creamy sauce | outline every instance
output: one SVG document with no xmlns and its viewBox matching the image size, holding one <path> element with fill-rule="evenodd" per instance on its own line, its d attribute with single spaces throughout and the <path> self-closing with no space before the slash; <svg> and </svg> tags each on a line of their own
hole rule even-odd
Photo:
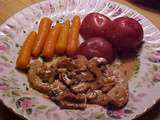
<svg viewBox="0 0 160 120">
<path fill-rule="evenodd" d="M 135 73 L 137 69 L 139 62 L 137 58 L 135 57 L 136 58 L 124 59 L 120 60 L 120 62 L 121 60 L 120 65 L 117 66 L 116 64 L 117 69 L 118 69 L 122 72 L 123 76 L 122 77 L 126 80 L 130 80 L 131 78 Z M 52 63 L 52 65 L 56 63 L 57 61 L 62 60 L 67 58 L 65 57 L 55 57 L 57 58 L 52 60 L 54 61 L 50 62 L 47 62 L 47 64 L 49 67 Z M 114 67 L 114 64 L 113 65 Z"/>
</svg>

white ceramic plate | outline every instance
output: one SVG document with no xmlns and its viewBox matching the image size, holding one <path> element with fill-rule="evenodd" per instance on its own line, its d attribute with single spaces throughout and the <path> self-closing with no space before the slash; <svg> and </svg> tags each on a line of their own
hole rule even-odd
<svg viewBox="0 0 160 120">
<path fill-rule="evenodd" d="M 139 116 L 145 112 L 155 104 L 160 98 L 160 35 L 160 31 L 148 20 L 143 16 L 131 9 L 123 5 L 113 2 L 109 0 L 47 0 L 40 3 L 31 6 L 21 11 L 7 20 L 5 23 L 0 26 L 0 98 L 7 107 L 12 109 L 16 113 L 30 120 L 96 120 L 130 120 Z M 129 81 L 129 88 L 130 96 L 128 104 L 122 109 L 116 110 L 106 109 L 102 107 L 98 106 L 89 107 L 85 111 L 73 110 L 62 110 L 47 98 L 30 88 L 26 76 L 15 69 L 15 62 L 17 54 L 24 39 L 29 32 L 33 30 L 37 30 L 39 19 L 44 16 L 48 16 L 53 19 L 54 22 L 58 21 L 63 21 L 67 18 L 71 18 L 75 15 L 80 15 L 82 19 L 86 14 L 95 11 L 96 11 L 104 14 L 112 19 L 122 16 L 128 16 L 133 18 L 137 20 L 142 24 L 144 31 L 144 39 L 145 43 L 139 56 L 140 64 L 138 65 L 137 74 L 132 78 L 133 80 Z"/>
</svg>

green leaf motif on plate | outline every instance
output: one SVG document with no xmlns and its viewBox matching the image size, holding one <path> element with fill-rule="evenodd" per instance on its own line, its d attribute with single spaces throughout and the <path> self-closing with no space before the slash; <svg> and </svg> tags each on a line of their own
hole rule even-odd
<svg viewBox="0 0 160 120">
<path fill-rule="evenodd" d="M 47 108 L 49 106 L 43 105 L 41 105 L 36 108 L 42 110 Z"/>
<path fill-rule="evenodd" d="M 30 108 L 28 109 L 26 109 L 26 112 L 29 116 L 32 112 L 32 109 Z"/>
</svg>

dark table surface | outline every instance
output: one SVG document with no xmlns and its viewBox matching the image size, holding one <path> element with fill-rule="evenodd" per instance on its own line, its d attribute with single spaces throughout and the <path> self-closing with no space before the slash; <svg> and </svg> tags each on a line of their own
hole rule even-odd
<svg viewBox="0 0 160 120">
<path fill-rule="evenodd" d="M 16 115 L 11 111 L 5 107 L 2 103 L 1 101 L 0 104 L 0 120 L 25 120 Z M 159 120 L 160 120 L 159 118 L 160 118 L 159 116 L 158 118 L 160 111 L 160 102 L 158 103 L 146 113 L 141 117 L 135 120 L 152 120 L 154 119 L 152 118 L 157 118 L 153 120 Z"/>
<path fill-rule="evenodd" d="M 4 22 L 8 17 L 13 15 L 15 13 L 23 8 L 36 2 L 40 1 L 42 0 L 0 0 L 0 20 L 0 24 Z M 125 4 L 130 7 L 136 10 L 140 13 L 142 14 L 149 19 L 159 28 L 160 28 L 160 11 L 155 10 L 148 8 L 133 4 L 130 0 L 114 0 L 122 4 Z M 160 120 L 160 102 L 158 103 L 146 113 L 141 117 L 136 120 Z M 23 120 L 23 119 L 19 117 L 12 112 L 8 109 L 0 102 L 0 120 Z M 1 6 L 3 4 L 5 4 L 5 6 Z M 158 90 L 157 92 L 159 92 Z"/>
</svg>

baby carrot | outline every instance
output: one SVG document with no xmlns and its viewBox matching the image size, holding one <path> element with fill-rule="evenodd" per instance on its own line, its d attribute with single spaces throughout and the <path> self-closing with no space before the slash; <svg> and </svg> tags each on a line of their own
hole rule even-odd
<svg viewBox="0 0 160 120">
<path fill-rule="evenodd" d="M 36 32 L 31 32 L 28 36 L 23 44 L 22 49 L 21 47 L 20 53 L 17 59 L 16 63 L 16 67 L 20 69 L 23 69 L 27 68 L 27 67 L 29 63 L 31 58 L 31 54 L 35 40 L 36 40 L 37 34 Z"/>
<path fill-rule="evenodd" d="M 50 58 L 54 55 L 55 51 L 56 42 L 59 36 L 62 26 L 62 24 L 58 23 L 57 23 L 53 29 L 51 29 L 45 42 L 44 47 L 42 53 L 42 54 L 44 57 L 49 59 Z"/>
<path fill-rule="evenodd" d="M 78 47 L 79 43 L 79 38 L 78 40 L 79 36 L 80 22 L 80 17 L 78 16 L 74 16 L 73 21 L 69 35 L 67 49 L 67 54 L 69 55 L 73 55 L 76 51 Z"/>
<path fill-rule="evenodd" d="M 69 32 L 70 26 L 70 21 L 68 20 L 67 19 L 63 25 L 62 30 L 61 30 L 59 38 L 56 44 L 56 51 L 58 54 L 62 54 L 66 51 L 68 39 Z"/>
<path fill-rule="evenodd" d="M 37 40 L 36 40 L 33 48 L 32 55 L 34 57 L 38 57 L 41 53 L 43 49 L 44 44 L 50 30 L 51 24 L 52 24 L 52 20 L 49 18 L 45 17 L 41 19 L 39 26 Z"/>
</svg>

